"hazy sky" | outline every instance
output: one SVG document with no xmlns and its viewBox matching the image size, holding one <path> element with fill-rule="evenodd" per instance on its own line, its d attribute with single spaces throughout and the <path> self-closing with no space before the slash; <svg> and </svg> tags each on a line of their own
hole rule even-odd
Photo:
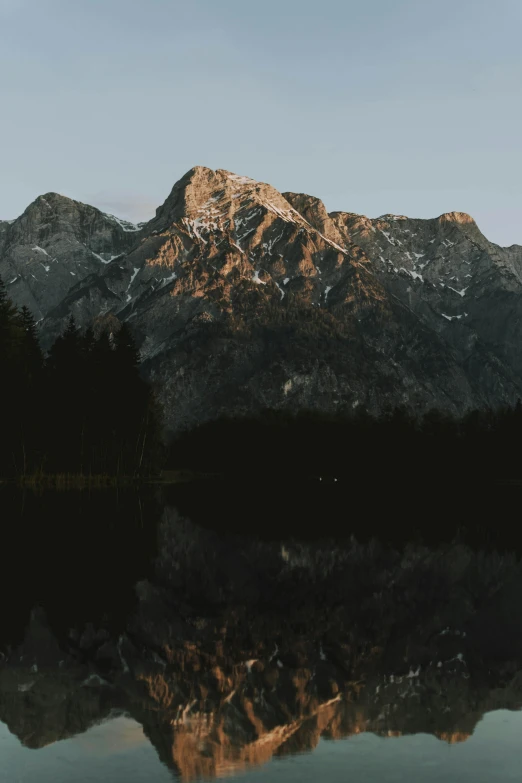
<svg viewBox="0 0 522 783">
<path fill-rule="evenodd" d="M 429 218 L 452 209 L 471 213 L 489 238 L 502 244 L 522 243 L 522 0 L 210 0 L 0 0 L 0 218 L 14 218 L 40 193 L 56 191 L 134 220 L 146 220 L 166 197 L 175 181 L 196 164 L 228 169 L 272 184 L 279 189 L 307 192 L 322 198 L 329 210 L 347 210 L 374 216 L 389 212 Z"/>
</svg>

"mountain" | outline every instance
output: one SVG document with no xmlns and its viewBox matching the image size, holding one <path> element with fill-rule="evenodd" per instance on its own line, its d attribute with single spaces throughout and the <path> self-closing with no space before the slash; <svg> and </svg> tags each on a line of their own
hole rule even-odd
<svg viewBox="0 0 522 783">
<path fill-rule="evenodd" d="M 39 321 L 63 300 L 76 283 L 91 275 L 133 246 L 138 227 L 96 209 L 52 192 L 37 198 L 18 219 L 11 221 L 0 221 L 0 274 L 8 287 L 10 296 L 20 306 L 27 305 Z"/>
<path fill-rule="evenodd" d="M 455 211 L 429 221 L 389 215 L 371 219 L 351 213 L 328 213 L 320 200 L 304 194 L 280 193 L 269 185 L 222 170 L 195 167 L 180 180 L 150 222 L 136 226 L 54 193 L 37 199 L 18 220 L 0 223 L 0 273 L 16 303 L 28 305 L 40 321 L 44 344 L 49 345 L 72 312 L 81 326 L 107 319 L 130 322 L 140 345 L 144 373 L 157 385 L 170 430 L 183 429 L 219 415 L 251 413 L 266 408 L 338 410 L 363 406 L 376 413 L 388 405 L 403 405 L 418 413 L 434 407 L 459 414 L 469 408 L 513 404 L 522 393 L 522 358 L 517 348 L 521 334 L 522 247 L 501 248 L 487 241 L 470 216 Z"/>
</svg>

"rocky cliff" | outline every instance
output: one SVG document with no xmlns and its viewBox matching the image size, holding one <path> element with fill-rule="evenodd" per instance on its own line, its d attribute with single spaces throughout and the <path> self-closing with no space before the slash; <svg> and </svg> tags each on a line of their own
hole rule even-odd
<svg viewBox="0 0 522 783">
<path fill-rule="evenodd" d="M 224 413 L 250 413 L 266 407 L 334 410 L 364 406 L 374 412 L 398 403 L 418 412 L 434 407 L 460 413 L 468 408 L 513 403 L 522 393 L 522 360 L 517 349 L 521 329 L 522 247 L 501 248 L 487 241 L 469 215 L 453 212 L 429 221 L 389 215 L 374 219 L 348 213 L 328 213 L 320 200 L 303 194 L 280 193 L 270 186 L 229 172 L 195 167 L 178 182 L 151 222 L 136 226 L 55 194 L 38 198 L 17 221 L 0 223 L 0 271 L 15 302 L 28 305 L 40 320 L 43 339 L 48 345 L 71 312 L 82 326 L 108 315 L 133 325 L 140 344 L 144 372 L 157 383 L 170 430 L 182 429 Z"/>
<path fill-rule="evenodd" d="M 37 320 L 43 320 L 79 282 L 92 275 L 128 250 L 134 243 L 139 227 L 101 212 L 97 209 L 54 193 L 49 193 L 37 198 L 17 220 L 0 222 L 0 274 L 8 287 L 10 297 L 20 306 L 26 305 L 32 310 Z"/>
</svg>

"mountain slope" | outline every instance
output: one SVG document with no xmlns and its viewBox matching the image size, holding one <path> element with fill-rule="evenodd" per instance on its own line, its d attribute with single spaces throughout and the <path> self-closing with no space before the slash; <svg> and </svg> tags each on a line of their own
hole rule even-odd
<svg viewBox="0 0 522 783">
<path fill-rule="evenodd" d="M 145 373 L 157 383 L 171 429 L 181 429 L 224 413 L 246 413 L 269 407 L 337 409 L 364 405 L 374 412 L 398 403 L 419 412 L 433 406 L 459 413 L 469 407 L 513 403 L 522 393 L 522 361 L 517 350 L 520 328 L 520 294 L 522 283 L 522 248 L 501 249 L 486 240 L 469 216 L 453 212 L 434 220 L 415 220 L 389 215 L 373 220 L 350 213 L 328 213 L 320 200 L 303 194 L 281 194 L 270 186 L 223 170 L 195 167 L 179 181 L 152 220 L 138 228 L 59 196 L 39 198 L 16 222 L 0 230 L 0 269 L 16 302 L 29 305 L 42 320 L 42 335 L 49 344 L 72 311 L 82 326 L 105 317 L 131 322 L 139 339 Z M 43 251 L 56 261 L 40 260 Z"/>
<path fill-rule="evenodd" d="M 129 223 L 105 214 L 94 208 L 55 193 L 49 193 L 37 198 L 17 220 L 0 222 L 0 274 L 7 284 L 10 296 L 19 304 L 29 306 L 37 319 L 41 319 L 66 296 L 79 280 L 94 272 L 131 247 L 139 228 Z"/>
</svg>

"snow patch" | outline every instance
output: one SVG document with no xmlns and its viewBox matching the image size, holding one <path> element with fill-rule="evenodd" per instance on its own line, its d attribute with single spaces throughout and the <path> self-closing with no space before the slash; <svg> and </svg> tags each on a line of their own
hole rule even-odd
<svg viewBox="0 0 522 783">
<path fill-rule="evenodd" d="M 93 673 L 81 683 L 81 687 L 98 686 L 107 686 L 110 684 L 97 674 Z"/>
<path fill-rule="evenodd" d="M 333 286 L 326 286 L 324 294 L 324 298 L 325 302 L 326 303 L 329 292 L 332 290 Z"/>
<path fill-rule="evenodd" d="M 442 316 L 450 322 L 455 319 L 459 320 L 464 317 L 465 317 L 469 314 L 465 313 L 458 315 L 450 316 L 443 313 L 441 313 Z"/>
<path fill-rule="evenodd" d="M 230 180 L 237 183 L 238 184 L 246 184 L 253 183 L 256 181 L 248 177 L 234 174 L 228 174 L 227 176 L 229 180 Z"/>
<path fill-rule="evenodd" d="M 111 256 L 110 260 L 105 260 L 102 256 L 91 250 L 90 249 L 91 254 L 98 259 L 101 263 L 105 264 L 109 264 L 114 258 L 118 258 L 120 256 Z"/>
<path fill-rule="evenodd" d="M 162 281 L 160 288 L 166 287 L 165 286 L 169 283 L 173 281 L 177 278 L 177 276 L 176 272 L 173 272 L 172 274 L 168 276 L 163 278 Z"/>
<path fill-rule="evenodd" d="M 418 279 L 422 282 L 424 282 L 423 277 L 422 275 L 414 271 L 412 271 L 408 270 L 401 266 L 400 270 L 411 276 L 414 280 Z"/>
<path fill-rule="evenodd" d="M 277 243 L 282 238 L 284 234 L 284 229 L 279 235 L 274 238 L 270 239 L 268 242 L 263 244 L 263 248 L 268 252 L 268 255 L 272 255 L 272 250 Z"/>
<path fill-rule="evenodd" d="M 283 290 L 279 284 L 279 283 L 276 282 L 276 285 L 281 294 L 281 300 L 284 299 L 285 295 L 285 291 Z"/>
<path fill-rule="evenodd" d="M 134 267 L 134 270 L 132 275 L 131 276 L 129 284 L 127 290 L 129 290 L 138 273 L 141 270 L 138 268 Z"/>
<path fill-rule="evenodd" d="M 120 635 L 118 642 L 117 648 L 120 660 L 124 673 L 130 673 L 130 668 L 122 653 L 122 648 L 124 637 Z"/>
<path fill-rule="evenodd" d="M 252 279 L 255 283 L 260 284 L 266 285 L 266 281 L 263 281 L 259 279 L 259 274 L 261 270 L 256 270 L 253 275 Z"/>
<path fill-rule="evenodd" d="M 248 236 L 256 230 L 256 227 L 252 227 L 254 228 L 249 229 L 244 233 L 241 235 L 236 235 L 237 242 L 238 241 L 242 241 Z"/>
<path fill-rule="evenodd" d="M 110 256 L 110 258 L 106 260 L 102 257 L 99 255 L 94 253 L 95 256 L 104 264 L 108 264 L 112 262 L 114 260 L 121 257 L 122 255 L 123 254 L 114 255 Z"/>
<path fill-rule="evenodd" d="M 186 220 L 187 224 L 192 231 L 195 237 L 205 244 L 207 244 L 206 240 L 201 236 L 200 231 L 203 227 L 208 230 L 208 226 L 205 222 L 203 218 L 197 218 L 193 220 Z"/>
<path fill-rule="evenodd" d="M 49 255 L 46 250 L 37 245 L 35 245 L 32 249 L 33 251 L 37 251 L 42 253 L 47 256 L 49 256 Z"/>
<path fill-rule="evenodd" d="M 318 232 L 323 239 L 329 244 L 338 250 L 345 255 L 347 255 L 347 251 L 344 249 L 339 245 L 333 241 L 329 239 L 319 232 Z"/>
<path fill-rule="evenodd" d="M 101 213 L 110 220 L 115 222 L 126 232 L 134 232 L 139 231 L 141 227 L 130 222 L 120 219 L 113 215 L 108 213 Z"/>
<path fill-rule="evenodd" d="M 287 222 L 295 223 L 297 222 L 294 218 L 292 214 L 292 210 L 283 210 L 281 209 L 271 202 L 265 202 L 264 205 L 267 209 L 275 214 L 282 219 Z"/>
<path fill-rule="evenodd" d="M 456 293 L 461 297 L 464 297 L 465 293 L 468 289 L 468 287 L 466 287 L 459 291 L 450 286 L 447 286 L 448 288 Z"/>
</svg>

